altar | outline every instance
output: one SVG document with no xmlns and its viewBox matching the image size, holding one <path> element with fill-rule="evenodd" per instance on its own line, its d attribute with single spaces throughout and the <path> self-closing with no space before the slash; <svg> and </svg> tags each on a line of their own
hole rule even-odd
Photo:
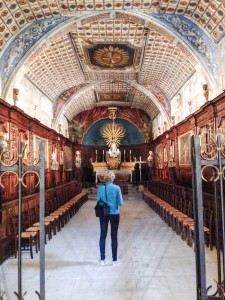
<svg viewBox="0 0 225 300">
<path fill-rule="evenodd" d="M 128 179 L 131 183 L 132 181 L 132 172 L 134 171 L 134 167 L 136 163 L 137 162 L 121 162 L 118 168 L 112 169 L 114 168 L 109 168 L 109 165 L 105 162 L 92 162 L 93 170 L 95 173 L 95 181 L 97 185 L 98 182 L 103 182 L 105 173 L 107 173 L 109 169 L 113 171 L 115 174 L 115 182 L 128 182 Z"/>
<path fill-rule="evenodd" d="M 130 162 L 121 162 L 121 151 L 119 150 L 120 140 L 124 137 L 125 133 L 125 128 L 119 124 L 115 124 L 114 120 L 116 119 L 116 115 L 117 107 L 109 107 L 109 119 L 112 119 L 112 123 L 110 122 L 101 128 L 101 133 L 106 142 L 106 144 L 109 148 L 104 157 L 104 149 L 103 152 L 103 162 L 97 162 L 97 149 L 96 152 L 96 159 L 94 163 L 91 159 L 94 173 L 95 171 L 95 181 L 97 185 L 98 182 L 104 182 L 105 173 L 109 170 L 114 171 L 115 175 L 114 181 L 117 183 L 126 183 L 130 180 L 132 183 L 132 173 L 134 169 L 136 162 L 131 162 L 131 149 L 130 152 Z M 124 149 L 124 160 L 126 160 L 125 151 Z"/>
</svg>

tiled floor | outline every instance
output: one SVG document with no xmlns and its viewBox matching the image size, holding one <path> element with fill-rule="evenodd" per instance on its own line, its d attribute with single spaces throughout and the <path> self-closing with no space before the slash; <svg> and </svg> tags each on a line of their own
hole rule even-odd
<svg viewBox="0 0 225 300">
<path fill-rule="evenodd" d="M 195 262 L 193 249 L 189 247 L 141 200 L 126 200 L 121 210 L 121 219 L 119 231 L 119 256 L 124 263 L 119 266 L 112 266 L 110 243 L 110 238 L 107 239 L 107 258 L 106 265 L 102 266 L 98 264 L 99 252 L 98 246 L 99 232 L 99 221 L 94 215 L 94 201 L 88 201 L 70 221 L 46 246 L 46 300 L 89 300 L 93 299 L 100 300 L 142 300 L 146 299 L 155 300 L 159 299 L 166 300 L 196 300 L 195 283 Z M 23 252 L 23 292 L 28 291 L 23 299 L 32 300 L 39 299 L 34 290 L 39 290 L 39 269 L 38 253 L 32 261 L 28 252 Z M 1 265 L 0 280 L 0 289 L 6 292 L 3 300 L 12 300 L 16 298 L 13 292 L 17 290 L 17 262 L 16 258 L 10 258 Z M 207 284 L 213 284 L 213 279 L 216 279 L 216 251 L 211 252 L 206 248 L 207 270 Z"/>
</svg>

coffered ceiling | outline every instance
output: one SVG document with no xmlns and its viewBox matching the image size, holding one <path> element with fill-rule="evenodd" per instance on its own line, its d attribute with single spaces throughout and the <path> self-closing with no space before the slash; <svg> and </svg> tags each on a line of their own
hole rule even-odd
<svg viewBox="0 0 225 300">
<path fill-rule="evenodd" d="M 194 72 L 199 57 L 208 62 L 209 68 L 213 63 L 213 58 L 209 55 L 212 48 L 224 35 L 225 29 L 225 1 L 192 0 L 188 1 L 124 0 L 85 1 L 81 0 L 40 1 L 34 0 L 0 0 L 0 16 L 1 74 L 3 78 L 3 87 L 7 89 L 7 81 L 10 81 L 23 61 L 25 76 L 54 103 L 54 119 L 62 111 L 69 120 L 82 111 L 101 106 L 108 106 L 112 105 L 132 107 L 144 110 L 153 119 L 162 109 L 168 117 L 170 113 L 170 106 L 169 102 Z"/>
</svg>

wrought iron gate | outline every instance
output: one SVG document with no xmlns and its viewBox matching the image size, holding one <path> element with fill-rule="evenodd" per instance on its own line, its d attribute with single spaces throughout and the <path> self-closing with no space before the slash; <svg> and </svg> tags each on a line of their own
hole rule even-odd
<svg viewBox="0 0 225 300">
<path fill-rule="evenodd" d="M 193 208 L 195 228 L 194 234 L 195 246 L 196 274 L 197 300 L 221 300 L 225 299 L 225 249 L 224 197 L 223 184 L 225 176 L 225 136 L 221 133 L 216 133 L 212 138 L 210 144 L 202 145 L 200 148 L 200 141 L 198 136 L 192 136 L 191 140 L 192 158 L 192 178 L 193 200 Z M 214 294 L 209 295 L 213 286 L 206 287 L 205 253 L 204 229 L 203 214 L 202 187 L 202 179 L 207 182 L 212 182 L 214 189 L 214 213 L 215 235 L 215 241 L 217 252 L 217 280 L 216 278 L 217 288 Z M 221 259 L 221 252 L 222 254 L 222 262 Z"/>
<path fill-rule="evenodd" d="M 38 182 L 35 186 L 39 186 L 39 207 L 40 237 L 40 261 L 39 265 L 40 275 L 40 291 L 35 292 L 41 300 L 45 300 L 45 219 L 45 176 L 44 169 L 45 171 L 44 160 L 44 145 L 42 141 L 40 144 L 40 154 L 38 158 L 34 159 L 32 163 L 28 162 L 24 160 L 24 156 L 25 148 L 22 148 L 22 144 L 23 143 L 19 142 L 18 147 L 18 151 L 15 150 L 13 154 L 11 155 L 10 151 L 2 149 L 0 153 L 0 184 L 2 188 L 5 188 L 2 182 L 2 176 L 7 173 L 11 173 L 15 175 L 17 179 L 18 189 L 18 291 L 14 293 L 18 300 L 23 300 L 27 292 L 23 292 L 22 287 L 22 256 L 21 250 L 22 216 L 22 186 L 27 187 L 24 181 L 26 174 L 31 173 L 35 174 L 38 178 Z M 7 160 L 4 159 L 5 155 L 7 155 Z M 31 155 L 32 158 L 35 155 Z"/>
</svg>

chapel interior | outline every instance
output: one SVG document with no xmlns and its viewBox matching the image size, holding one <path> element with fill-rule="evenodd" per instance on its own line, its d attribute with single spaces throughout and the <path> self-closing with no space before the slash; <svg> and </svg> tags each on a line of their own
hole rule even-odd
<svg viewBox="0 0 225 300">
<path fill-rule="evenodd" d="M 39 299 L 74 300 L 105 299 L 138 300 L 144 299 L 189 300 L 224 299 L 225 286 L 224 269 L 225 247 L 224 196 L 225 132 L 225 2 L 221 0 L 97 0 L 0 0 L 0 300 L 39 298 L 35 291 L 42 289 Z M 123 265 L 113 269 L 110 262 L 110 235 L 107 250 L 109 260 L 104 270 L 98 264 L 99 221 L 94 215 L 97 187 L 104 182 L 104 175 L 109 169 L 115 172 L 115 183 L 120 186 L 124 200 L 119 231 L 119 252 L 122 257 Z M 45 271 L 45 291 L 43 281 L 39 284 L 39 270 L 42 277 Z M 43 228 L 41 221 L 41 210 L 44 215 Z M 39 258 L 45 254 L 45 265 Z M 214 293 L 218 298 L 206 296 Z M 56 285 L 61 280 L 62 288 Z M 207 289 L 212 284 L 213 291 Z M 100 278 L 103 286 L 98 284 Z"/>
</svg>

